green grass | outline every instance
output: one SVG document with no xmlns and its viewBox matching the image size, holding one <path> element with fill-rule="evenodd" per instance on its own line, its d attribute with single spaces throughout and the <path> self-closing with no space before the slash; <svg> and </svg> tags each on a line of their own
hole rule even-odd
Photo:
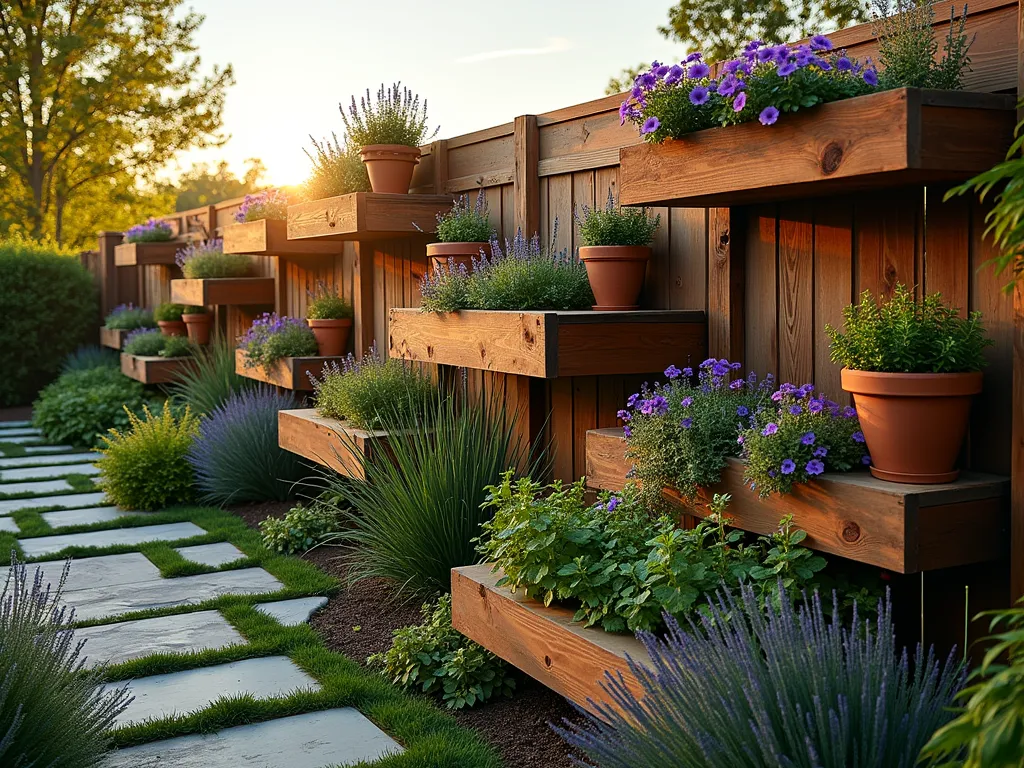
<svg viewBox="0 0 1024 768">
<path fill-rule="evenodd" d="M 27 455 L 24 445 L 0 441 L 0 455 L 6 458 L 21 457 Z"/>
</svg>

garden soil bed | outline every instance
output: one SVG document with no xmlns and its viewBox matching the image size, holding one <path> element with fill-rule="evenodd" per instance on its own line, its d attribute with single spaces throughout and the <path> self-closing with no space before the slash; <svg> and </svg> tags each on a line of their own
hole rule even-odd
<svg viewBox="0 0 1024 768">
<path fill-rule="evenodd" d="M 560 768 L 569 766 L 568 747 L 549 727 L 548 723 L 560 723 L 564 717 L 579 721 L 580 717 L 565 699 L 533 680 L 521 679 L 513 697 L 489 703 L 478 708 L 453 713 L 459 723 L 478 732 L 499 751 L 506 765 L 512 768 Z M 419 603 L 395 600 L 392 586 L 384 580 L 374 579 L 341 588 L 311 620 L 311 625 L 324 639 L 328 647 L 363 664 L 369 655 L 383 651 L 390 647 L 393 629 L 420 622 Z M 306 554 L 303 558 L 344 581 L 346 572 L 338 547 L 322 546 Z M 232 508 L 252 528 L 268 516 L 281 516 L 290 508 L 291 503 L 269 502 Z"/>
</svg>

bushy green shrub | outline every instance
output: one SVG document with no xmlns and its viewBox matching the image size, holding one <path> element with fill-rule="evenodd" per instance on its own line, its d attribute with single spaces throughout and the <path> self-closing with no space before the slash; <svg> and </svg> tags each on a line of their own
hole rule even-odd
<svg viewBox="0 0 1024 768">
<path fill-rule="evenodd" d="M 337 526 L 337 516 L 331 506 L 315 502 L 309 506 L 299 504 L 291 508 L 283 518 L 269 517 L 259 523 L 264 545 L 269 549 L 286 554 L 293 553 L 300 554 L 310 549 Z"/>
<path fill-rule="evenodd" d="M 341 297 L 324 283 L 320 283 L 312 296 L 308 306 L 306 315 L 308 319 L 330 320 L 353 318 L 353 309 L 350 303 Z"/>
<path fill-rule="evenodd" d="M 967 18 L 966 5 L 958 23 L 955 18 L 957 3 L 951 6 L 948 30 L 941 55 L 935 33 L 933 3 L 916 0 L 872 0 L 873 34 L 878 39 L 880 72 L 879 81 L 883 88 L 913 87 L 958 90 L 963 88 L 963 74 L 971 69 L 969 52 L 975 36 L 968 37 L 964 32 Z"/>
<path fill-rule="evenodd" d="M 184 305 L 165 302 L 157 306 L 153 313 L 154 320 L 158 322 L 162 321 L 167 322 L 181 321 L 182 314 L 186 309 Z"/>
<path fill-rule="evenodd" d="M 437 134 L 428 134 L 427 123 L 427 102 L 423 100 L 421 108 L 420 97 L 398 82 L 387 88 L 382 84 L 374 101 L 368 88 L 358 105 L 353 95 L 347 112 L 339 105 L 347 139 L 354 147 L 381 144 L 391 144 L 418 147 Z"/>
<path fill-rule="evenodd" d="M 136 307 L 129 303 L 120 305 L 113 310 L 105 319 L 105 328 L 112 330 L 134 330 L 138 328 L 151 328 L 156 327 L 153 314 L 150 310 L 140 307 Z"/>
<path fill-rule="evenodd" d="M 92 369 L 67 373 L 43 389 L 33 406 L 33 425 L 40 429 L 47 442 L 90 447 L 100 444 L 100 437 L 111 428 L 124 429 L 131 425 L 125 409 L 139 414 L 149 399 L 142 384 L 123 375 L 118 368 L 101 367 Z"/>
<path fill-rule="evenodd" d="M 652 243 L 655 233 L 660 225 L 660 214 L 652 217 L 647 208 L 619 208 L 612 191 L 609 189 L 605 210 L 582 205 L 582 211 L 576 211 L 575 216 L 579 229 L 581 244 L 585 246 L 647 246 Z"/>
<path fill-rule="evenodd" d="M 302 187 L 302 196 L 308 200 L 316 200 L 358 192 L 369 192 L 371 188 L 366 168 L 360 157 L 358 147 L 343 146 L 339 143 L 336 135 L 332 134 L 332 140 L 319 143 L 310 136 L 313 146 L 313 152 L 305 151 L 312 164 L 311 174 Z"/>
<path fill-rule="evenodd" d="M 0 407 L 22 405 L 30 401 L 41 388 L 56 377 L 64 359 L 84 341 L 90 329 L 96 327 L 99 309 L 92 276 L 75 257 L 51 248 L 17 240 L 0 241 L 0 368 Z"/>
<path fill-rule="evenodd" d="M 199 419 L 186 407 L 179 419 L 166 401 L 159 416 L 154 416 L 146 406 L 143 410 L 144 420 L 128 411 L 129 427 L 124 430 L 111 429 L 103 439 L 102 457 L 96 462 L 100 471 L 99 483 L 111 502 L 124 509 L 149 511 L 194 501 L 194 472 L 186 457 L 198 429 Z"/>
<path fill-rule="evenodd" d="M 162 348 L 159 353 L 160 357 L 171 358 L 188 357 L 194 353 L 195 347 L 187 337 L 181 336 L 166 337 Z"/>
<path fill-rule="evenodd" d="M 275 313 L 264 313 L 261 317 L 257 318 L 245 335 L 241 338 L 239 346 L 246 352 L 247 364 L 251 367 L 267 367 L 285 357 L 315 356 L 318 352 L 318 344 L 311 328 L 302 320 L 285 316 L 279 316 Z"/>
<path fill-rule="evenodd" d="M 470 207 L 468 195 L 461 195 L 455 203 L 450 211 L 437 214 L 436 234 L 439 241 L 444 243 L 463 242 L 489 242 L 495 234 L 489 220 L 486 197 L 483 188 L 478 193 L 474 206 Z"/>
<path fill-rule="evenodd" d="M 470 640 L 451 626 L 451 596 L 443 595 L 433 604 L 422 605 L 424 623 L 395 630 L 391 649 L 368 658 L 370 665 L 381 667 L 393 684 L 405 690 L 441 697 L 449 709 L 457 710 L 476 705 L 499 696 L 511 696 L 516 684 L 514 669 L 485 648 Z"/>
<path fill-rule="evenodd" d="M 254 388 L 257 384 L 254 380 L 237 374 L 235 366 L 235 350 L 222 338 L 214 338 L 209 345 L 194 350 L 194 366 L 182 369 L 167 387 L 175 403 L 190 405 L 193 412 L 201 415 L 207 415 L 233 395 Z"/>
<path fill-rule="evenodd" d="M 60 578 L 48 567 L 46 577 L 38 568 L 31 577 L 25 566 L 12 560 L 12 566 L 0 593 L 0 735 L 0 764 L 8 768 L 56 768 L 90 768 L 99 764 L 107 748 L 109 730 L 131 701 L 127 687 L 100 691 L 101 671 L 84 669 L 83 643 L 75 641 L 72 628 L 74 615 L 62 593 L 70 566 L 68 561 Z"/>
<path fill-rule="evenodd" d="M 159 330 L 153 329 L 140 328 L 132 332 L 127 336 L 122 350 L 126 354 L 144 357 L 150 357 L 159 356 L 164 349 L 169 337 L 162 334 Z"/>
<path fill-rule="evenodd" d="M 61 366 L 61 373 L 84 370 L 103 367 L 119 367 L 119 355 L 115 350 L 95 345 L 86 345 L 79 348 L 65 359 Z"/>
<path fill-rule="evenodd" d="M 223 243 L 221 239 L 211 239 L 202 242 L 192 243 L 177 252 L 175 261 L 182 270 L 184 277 L 188 279 L 240 278 L 252 275 L 255 269 L 255 265 L 251 257 L 245 254 L 227 254 L 223 252 Z"/>
</svg>

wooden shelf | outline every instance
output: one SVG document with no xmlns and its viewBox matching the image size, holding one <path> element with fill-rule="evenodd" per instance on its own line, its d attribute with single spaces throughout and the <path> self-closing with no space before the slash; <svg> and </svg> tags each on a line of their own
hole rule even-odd
<svg viewBox="0 0 1024 768">
<path fill-rule="evenodd" d="M 254 277 L 248 278 L 176 279 L 171 281 L 171 301 L 181 304 L 195 306 L 230 306 L 273 305 L 275 301 L 275 282 L 273 277 Z"/>
<path fill-rule="evenodd" d="M 1003 161 L 1015 127 L 1014 97 L 1006 95 L 904 88 L 838 101 L 783 116 L 770 128 L 755 122 L 700 131 L 678 140 L 621 148 L 619 178 L 621 203 L 627 205 L 703 207 L 725 207 L 833 194 L 842 194 L 929 183 L 962 181 Z"/>
<path fill-rule="evenodd" d="M 125 338 L 132 331 L 119 329 L 109 329 L 105 327 L 100 327 L 100 342 L 102 346 L 114 349 L 120 351 L 123 346 Z"/>
<path fill-rule="evenodd" d="M 695 364 L 706 357 L 707 334 L 705 315 L 702 311 L 570 312 L 469 310 L 447 314 L 425 313 L 413 308 L 393 308 L 390 312 L 389 350 L 392 357 L 542 378 L 573 376 L 652 373 L 673 365 Z"/>
<path fill-rule="evenodd" d="M 613 703 L 599 685 L 606 671 L 614 675 L 621 674 L 630 690 L 641 696 L 642 691 L 626 662 L 626 655 L 642 664 L 650 664 L 649 656 L 641 643 L 629 634 L 615 635 L 596 628 L 585 628 L 572 621 L 573 609 L 558 606 L 546 607 L 541 603 L 495 585 L 502 573 L 491 573 L 491 564 L 458 567 L 452 570 L 452 624 L 460 632 L 543 684 L 582 707 L 591 709 L 588 699 L 600 702 Z"/>
<path fill-rule="evenodd" d="M 913 485 L 884 482 L 866 472 L 828 473 L 811 482 L 794 486 L 793 493 L 761 499 L 743 483 L 743 463 L 731 458 L 718 485 L 707 490 L 695 504 L 686 506 L 689 513 L 703 517 L 713 493 L 730 493 L 733 497 L 727 513 L 737 528 L 761 534 L 773 533 L 781 517 L 792 513 L 795 525 L 808 533 L 805 546 L 904 574 L 999 559 L 1007 555 L 1009 478 L 965 471 L 955 483 L 936 485 Z M 586 442 L 587 484 L 594 489 L 621 490 L 632 464 L 624 456 L 626 445 L 620 428 L 588 430 Z M 683 505 L 679 497 L 666 490 L 665 496 Z"/>
<path fill-rule="evenodd" d="M 294 391 L 312 391 L 313 387 L 309 377 L 310 373 L 321 378 L 328 364 L 332 362 L 342 363 L 343 357 L 286 357 L 275 362 L 268 370 L 261 366 L 249 366 L 247 356 L 243 349 L 235 349 L 236 374 Z"/>
<path fill-rule="evenodd" d="M 121 369 L 123 374 L 144 384 L 163 384 L 175 381 L 180 371 L 193 367 L 195 363 L 193 358 L 189 357 L 169 358 L 154 356 L 138 356 L 122 353 L 120 357 Z"/>
<path fill-rule="evenodd" d="M 349 426 L 344 422 L 320 416 L 315 409 L 279 410 L 278 418 L 279 446 L 347 477 L 364 480 L 363 461 L 375 453 L 386 452 L 388 433 L 384 431 L 364 431 Z"/>
<path fill-rule="evenodd" d="M 288 257 L 315 257 L 330 256 L 341 253 L 343 247 L 336 242 L 311 240 L 289 240 L 287 234 L 287 222 L 280 220 L 260 220 L 250 222 L 230 224 L 223 228 L 223 249 L 225 253 L 236 254 L 270 255 Z"/>
<path fill-rule="evenodd" d="M 388 239 L 435 232 L 437 214 L 449 211 L 455 201 L 451 195 L 385 194 L 361 192 L 288 206 L 287 239 L 294 240 L 317 238 L 332 240 L 369 240 Z"/>
<path fill-rule="evenodd" d="M 158 242 L 125 243 L 115 246 L 114 253 L 115 266 L 168 265 L 175 265 L 176 252 L 183 247 L 184 243 L 173 241 Z"/>
</svg>

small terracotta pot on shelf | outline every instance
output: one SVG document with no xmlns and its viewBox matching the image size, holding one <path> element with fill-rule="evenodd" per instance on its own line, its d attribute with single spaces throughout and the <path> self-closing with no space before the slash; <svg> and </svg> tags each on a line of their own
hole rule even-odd
<svg viewBox="0 0 1024 768">
<path fill-rule="evenodd" d="M 353 322 L 349 317 L 345 319 L 307 319 L 307 323 L 312 330 L 317 340 L 319 355 L 323 357 L 343 356 L 347 348 Z"/>
<path fill-rule="evenodd" d="M 917 484 L 937 484 L 955 481 L 959 474 L 956 463 L 967 431 L 972 397 L 982 391 L 983 374 L 979 372 L 924 374 L 858 371 L 845 368 L 841 372 L 842 388 L 852 394 L 872 464 L 871 473 L 879 479 L 895 482 Z"/>
<path fill-rule="evenodd" d="M 469 272 L 473 272 L 473 259 L 480 259 L 481 252 L 489 258 L 491 254 L 491 247 L 489 242 L 449 242 L 447 243 L 431 243 L 426 245 L 426 253 L 430 262 L 430 272 L 433 273 L 442 268 L 450 261 L 456 268 L 460 265 L 464 265 Z"/>
<path fill-rule="evenodd" d="M 166 336 L 187 336 L 186 324 L 182 320 L 174 321 L 166 321 L 160 320 L 157 324 L 162 334 Z"/>
<path fill-rule="evenodd" d="M 652 249 L 648 246 L 580 246 L 579 257 L 585 264 L 595 300 L 594 311 L 627 311 L 639 309 L 638 303 Z"/>
<path fill-rule="evenodd" d="M 187 334 L 190 340 L 195 344 L 204 346 L 209 343 L 211 323 L 211 316 L 207 313 L 183 313 L 182 319 L 187 329 Z"/>
<path fill-rule="evenodd" d="M 376 193 L 408 194 L 415 165 L 418 164 L 421 153 L 419 148 L 402 145 L 380 144 L 363 146 L 360 151 L 360 156 L 367 169 L 372 191 Z"/>
</svg>

